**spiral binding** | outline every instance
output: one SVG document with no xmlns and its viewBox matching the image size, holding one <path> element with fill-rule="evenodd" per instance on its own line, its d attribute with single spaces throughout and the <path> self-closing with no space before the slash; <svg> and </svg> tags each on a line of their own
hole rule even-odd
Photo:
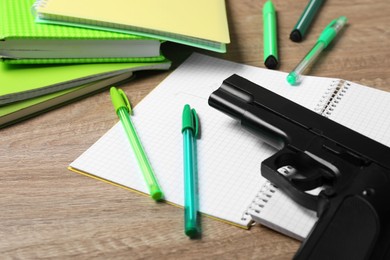
<svg viewBox="0 0 390 260">
<path fill-rule="evenodd" d="M 323 111 L 321 114 L 326 117 L 329 117 L 337 106 L 344 95 L 345 95 L 349 88 L 351 84 L 348 82 L 344 80 L 340 80 L 339 83 L 336 88 L 335 91 L 333 98 L 329 100 L 329 103 L 325 106 Z"/>
<path fill-rule="evenodd" d="M 319 102 L 314 109 L 314 111 L 326 117 L 329 117 L 334 109 L 335 109 L 337 105 L 348 89 L 349 89 L 350 83 L 344 80 L 339 80 L 337 81 L 333 81 L 322 96 Z"/>
<path fill-rule="evenodd" d="M 35 17 L 39 16 L 39 14 L 38 9 L 40 8 L 44 8 L 48 2 L 50 0 L 36 0 L 32 6 L 31 8 L 32 12 Z"/>
<path fill-rule="evenodd" d="M 261 188 L 259 192 L 258 192 L 253 200 L 243 214 L 241 220 L 245 222 L 251 220 L 251 215 L 258 215 L 262 212 L 261 211 L 272 197 L 275 193 L 278 188 L 273 184 L 269 181 L 266 181 L 266 182 Z M 282 167 L 278 169 L 278 172 L 286 176 L 296 173 L 296 169 L 291 166 L 287 165 Z"/>
<path fill-rule="evenodd" d="M 272 197 L 276 190 L 276 186 L 274 186 L 271 182 L 267 181 L 261 188 L 259 192 L 258 192 L 253 200 L 243 214 L 241 220 L 245 222 L 246 222 L 252 219 L 251 218 L 250 214 L 259 214 L 262 209 L 269 200 Z"/>
<path fill-rule="evenodd" d="M 341 81 L 339 81 L 333 80 L 329 86 L 327 88 L 314 109 L 314 111 L 320 114 L 323 113 L 324 108 L 325 108 L 331 99 L 333 98 L 334 94 L 337 90 L 338 83 Z"/>
</svg>

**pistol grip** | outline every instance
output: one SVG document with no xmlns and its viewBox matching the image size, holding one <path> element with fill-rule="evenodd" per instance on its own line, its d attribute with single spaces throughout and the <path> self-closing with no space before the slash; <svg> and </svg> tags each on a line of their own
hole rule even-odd
<svg viewBox="0 0 390 260">
<path fill-rule="evenodd" d="M 375 210 L 370 203 L 358 195 L 354 195 L 345 198 L 337 209 L 329 209 L 318 221 L 296 254 L 294 259 L 299 260 L 314 259 L 318 260 L 327 259 L 332 259 L 336 260 L 341 259 L 352 259 L 357 260 L 362 259 L 369 259 L 376 242 L 380 229 L 380 223 L 379 218 Z"/>
</svg>

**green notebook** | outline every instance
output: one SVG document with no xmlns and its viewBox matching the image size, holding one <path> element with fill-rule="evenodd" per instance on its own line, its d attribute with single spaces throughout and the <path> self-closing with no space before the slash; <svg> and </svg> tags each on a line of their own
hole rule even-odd
<svg viewBox="0 0 390 260">
<path fill-rule="evenodd" d="M 0 0 L 0 56 L 5 62 L 25 64 L 52 63 L 75 63 L 108 62 L 135 62 L 158 61 L 165 59 L 160 53 L 161 41 L 145 37 L 119 33 L 102 31 L 84 28 L 80 28 L 58 25 L 35 24 L 31 9 L 35 0 Z"/>
<path fill-rule="evenodd" d="M 131 71 L 150 69 L 168 69 L 170 65 L 169 61 L 165 60 L 160 62 L 132 63 L 113 63 L 101 64 L 97 63 L 87 64 L 69 64 L 55 65 L 51 64 L 41 65 L 30 65 L 0 63 L 0 106 L 53 93 L 71 88 L 122 74 Z"/>
<path fill-rule="evenodd" d="M 171 62 L 165 61 L 167 62 L 145 63 L 122 63 L 122 65 L 127 65 L 127 68 L 120 71 L 120 74 L 103 79 L 97 80 L 87 84 L 80 84 L 75 87 L 63 90 L 33 98 L 0 106 L 0 128 L 2 128 L 25 119 L 39 114 L 83 97 L 100 91 L 106 87 L 129 80 L 135 71 L 144 70 L 164 70 L 169 68 Z M 65 66 L 58 66 L 57 71 L 67 75 L 66 71 L 72 67 L 64 65 Z M 35 72 L 36 78 L 42 78 L 42 76 L 47 74 L 43 68 L 39 73 Z M 0 81 L 3 75 L 5 73 L 0 73 Z M 22 78 L 19 82 L 25 83 Z"/>
<path fill-rule="evenodd" d="M 103 90 L 104 88 L 113 84 L 120 84 L 117 82 L 121 82 L 131 77 L 132 72 L 128 72 L 123 74 L 106 79 L 65 90 L 35 98 L 10 104 L 6 106 L 0 106 L 0 129 L 10 125 L 32 117 L 42 113 L 56 108 L 60 106 L 79 99 L 86 96 Z"/>
</svg>

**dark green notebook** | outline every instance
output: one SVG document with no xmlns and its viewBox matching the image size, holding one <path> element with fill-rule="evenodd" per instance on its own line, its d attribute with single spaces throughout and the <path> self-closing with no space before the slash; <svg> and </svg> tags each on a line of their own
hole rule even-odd
<svg viewBox="0 0 390 260">
<path fill-rule="evenodd" d="M 160 53 L 160 47 L 161 41 L 154 39 L 138 36 L 90 29 L 56 25 L 39 24 L 35 23 L 31 10 L 34 0 L 0 0 L 0 57 L 3 61 L 8 63 L 29 64 L 66 63 L 128 62 L 137 62 L 160 61 L 165 59 Z"/>
</svg>

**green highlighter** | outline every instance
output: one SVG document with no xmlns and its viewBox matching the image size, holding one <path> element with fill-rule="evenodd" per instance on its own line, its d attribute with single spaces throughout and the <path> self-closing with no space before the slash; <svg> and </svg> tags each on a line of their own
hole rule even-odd
<svg viewBox="0 0 390 260">
<path fill-rule="evenodd" d="M 342 16 L 336 19 L 335 19 L 323 30 L 314 46 L 301 61 L 294 69 L 294 70 L 289 73 L 287 77 L 287 81 L 290 85 L 294 85 L 298 84 L 301 80 L 301 76 L 304 71 L 316 60 L 319 55 L 329 44 L 333 40 L 337 34 L 344 26 L 347 22 L 347 18 L 344 16 Z"/>
<path fill-rule="evenodd" d="M 275 8 L 272 2 L 269 0 L 263 5 L 263 33 L 264 63 L 267 68 L 272 69 L 276 69 L 279 63 L 278 59 L 277 40 L 277 30 L 276 15 Z"/>
<path fill-rule="evenodd" d="M 130 114 L 132 114 L 132 111 L 130 103 L 122 89 L 117 90 L 115 87 L 111 87 L 110 92 L 113 104 L 116 112 L 123 126 L 132 148 L 136 156 L 137 161 L 140 167 L 142 172 L 151 196 L 156 201 L 162 200 L 164 196 L 159 185 L 155 176 L 152 168 L 144 150 L 140 140 L 137 134 L 134 126 L 130 118 Z"/>
</svg>

